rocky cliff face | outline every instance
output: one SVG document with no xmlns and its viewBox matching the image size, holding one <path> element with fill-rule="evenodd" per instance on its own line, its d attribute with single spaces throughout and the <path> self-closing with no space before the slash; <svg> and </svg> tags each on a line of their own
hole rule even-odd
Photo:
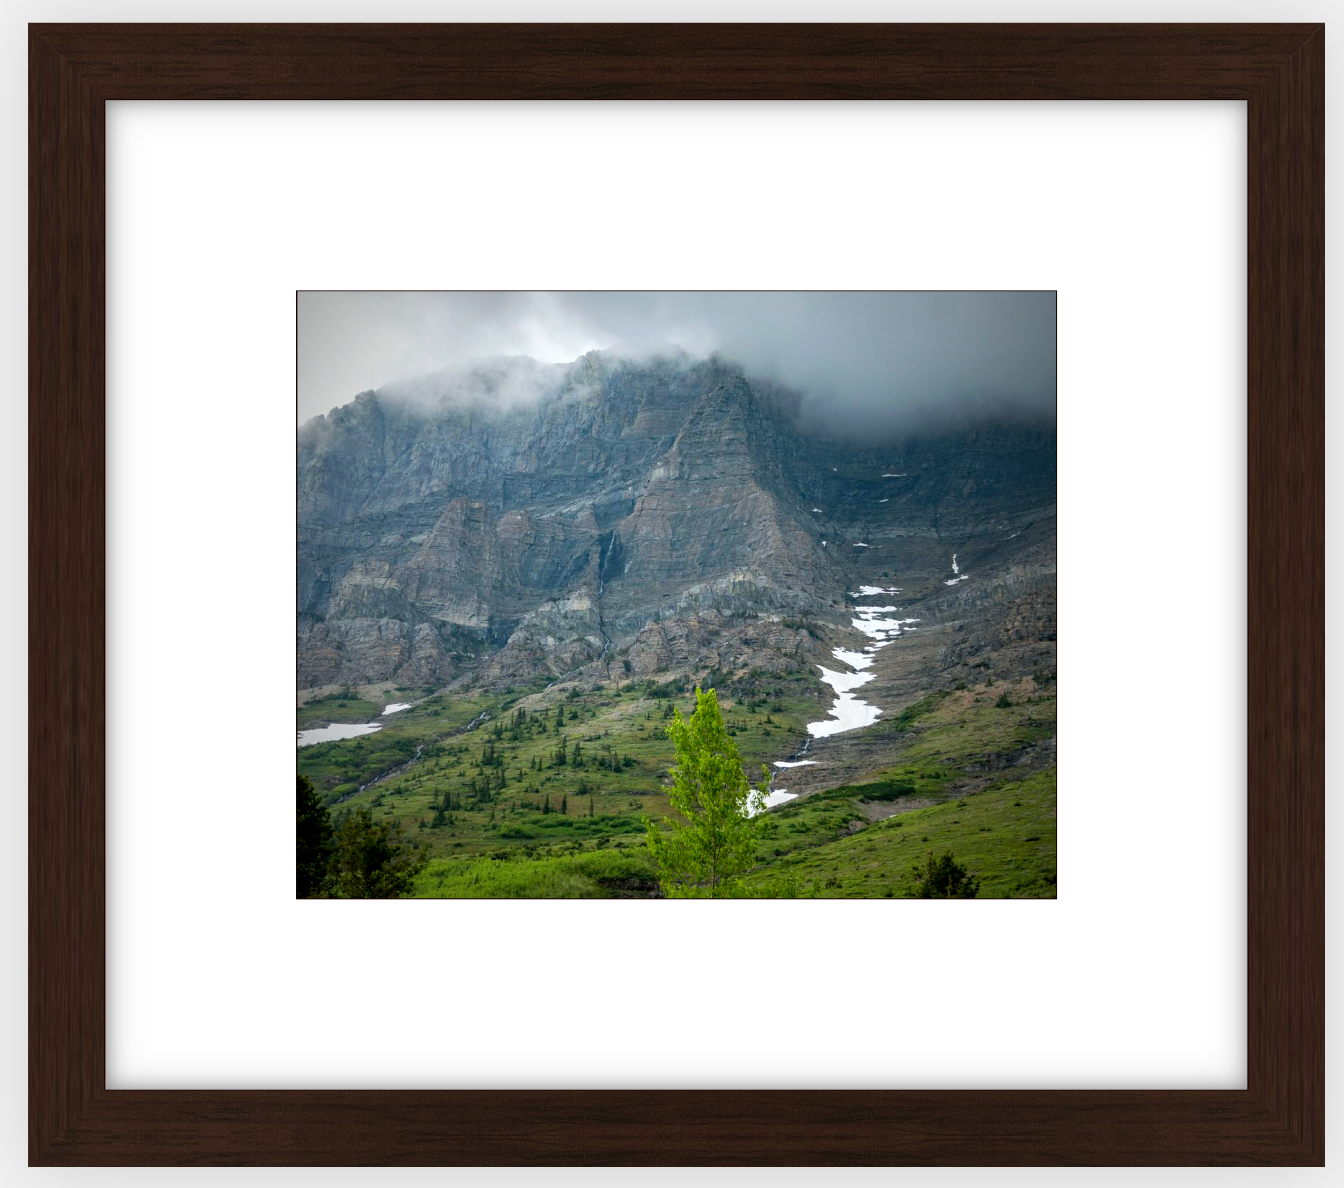
<svg viewBox="0 0 1344 1188">
<path fill-rule="evenodd" d="M 595 680 L 746 663 L 768 668 L 817 646 L 800 621 L 844 623 L 850 594 L 864 584 L 901 587 L 903 605 L 925 602 L 928 614 L 981 625 L 946 646 L 945 665 L 965 665 L 977 632 L 1053 640 L 1055 445 L 1054 425 L 984 424 L 878 448 L 815 440 L 797 429 L 788 394 L 752 380 L 731 364 L 672 356 L 635 363 L 593 353 L 566 367 L 544 367 L 523 359 L 369 392 L 300 428 L 298 439 L 298 687 L 390 681 L 405 686 L 441 685 L 468 676 L 498 684 L 581 672 Z"/>
</svg>

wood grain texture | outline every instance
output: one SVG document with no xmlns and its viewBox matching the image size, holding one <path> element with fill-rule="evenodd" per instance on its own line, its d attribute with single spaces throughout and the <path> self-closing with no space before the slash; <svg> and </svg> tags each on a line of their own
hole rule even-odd
<svg viewBox="0 0 1344 1188">
<path fill-rule="evenodd" d="M 1249 98 L 1311 33 L 1302 25 L 720 25 L 637 24 L 621 25 L 125 25 L 36 26 L 102 97 L 224 99 L 1030 99 Z"/>
<path fill-rule="evenodd" d="M 1226 1164 L 1282 1165 L 1304 1163 L 1302 1145 L 1248 1092 L 781 1092 L 687 1091 L 355 1092 L 183 1092 L 120 1092 L 106 1095 L 44 1154 L 46 1164 L 152 1164 L 373 1165 L 391 1162 L 415 1165 L 851 1165 Z"/>
<path fill-rule="evenodd" d="M 42 1150 L 86 1109 L 104 1082 L 104 661 L 104 109 L 81 78 L 41 39 L 29 39 L 29 801 L 29 1048 L 30 1154 Z"/>
<path fill-rule="evenodd" d="M 1251 909 L 1248 943 L 1248 1086 L 1309 1150 L 1323 1151 L 1324 1135 L 1324 441 L 1324 31 L 1305 43 L 1248 103 L 1248 680 L 1251 693 L 1248 726 L 1248 896 Z"/>
<path fill-rule="evenodd" d="M 29 1156 L 31 1164 L 1322 1164 L 1324 1159 L 1324 275 L 1324 30 L 1318 26 L 40 26 L 29 30 L 30 543 Z M 1248 106 L 1248 562 L 1249 596 L 1248 799 L 1248 1089 L 1238 1092 L 167 1092 L 108 1092 L 104 1086 L 104 101 L 117 99 L 312 98 L 1246 99 Z"/>
</svg>

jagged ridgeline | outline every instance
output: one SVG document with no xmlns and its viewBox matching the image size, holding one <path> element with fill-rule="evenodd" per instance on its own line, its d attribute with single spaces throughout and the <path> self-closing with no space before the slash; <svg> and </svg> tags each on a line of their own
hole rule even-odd
<svg viewBox="0 0 1344 1188">
<path fill-rule="evenodd" d="M 919 653 L 925 676 L 951 677 L 993 643 L 1020 644 L 1020 672 L 1053 667 L 1054 601 L 1055 429 L 1053 423 L 999 419 L 926 428 L 905 440 L 870 443 L 827 440 L 823 400 L 802 420 L 798 398 L 720 359 L 696 360 L 676 352 L 635 361 L 593 351 L 568 365 L 545 366 L 520 357 L 389 385 L 304 424 L 298 432 L 298 587 L 297 686 L 302 690 L 377 684 L 422 690 L 457 685 L 488 689 L 573 679 L 597 683 L 799 665 L 827 659 L 834 631 L 847 631 L 856 590 L 899 588 L 902 611 L 939 642 L 936 656 Z"/>
</svg>

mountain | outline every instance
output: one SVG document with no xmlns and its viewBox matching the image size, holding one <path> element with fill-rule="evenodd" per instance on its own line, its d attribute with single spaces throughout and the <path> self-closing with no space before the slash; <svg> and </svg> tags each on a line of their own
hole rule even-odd
<svg viewBox="0 0 1344 1188">
<path fill-rule="evenodd" d="M 1053 423 L 994 421 L 949 427 L 881 445 L 819 439 L 800 428 L 797 398 L 719 358 L 696 360 L 676 352 L 635 362 L 595 351 L 564 367 L 513 358 L 388 386 L 305 423 L 298 432 L 297 685 L 302 692 L 371 685 L 413 689 L 524 686 L 570 681 L 604 684 L 649 677 L 690 681 L 715 673 L 814 671 L 843 649 L 896 638 L 856 631 L 856 606 L 900 603 L 901 646 L 876 649 L 866 699 L 892 706 L 993 670 L 1012 678 L 1055 667 L 1055 432 Z M 864 600 L 863 587 L 898 592 Z"/>
</svg>

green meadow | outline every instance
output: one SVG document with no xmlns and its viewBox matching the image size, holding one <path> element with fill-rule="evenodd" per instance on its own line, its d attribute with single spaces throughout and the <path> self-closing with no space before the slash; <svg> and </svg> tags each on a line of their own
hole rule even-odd
<svg viewBox="0 0 1344 1188">
<path fill-rule="evenodd" d="M 311 779 L 338 821 L 343 809 L 361 806 L 401 825 L 432 857 L 472 855 L 495 850 L 582 841 L 596 845 L 621 833 L 642 834 L 641 814 L 659 815 L 668 809 L 664 785 L 673 751 L 664 731 L 676 707 L 689 714 L 694 696 L 683 684 L 643 682 L 618 689 L 572 689 L 544 694 L 435 696 L 385 719 L 385 726 L 375 734 L 298 748 L 298 771 Z M 805 722 L 819 716 L 821 687 L 802 674 L 753 679 L 738 697 L 725 697 L 720 706 L 749 774 L 796 749 L 806 737 Z"/>
<path fill-rule="evenodd" d="M 658 886 L 640 818 L 658 819 L 669 811 L 664 781 L 675 756 L 664 731 L 675 707 L 688 714 L 695 696 L 684 683 L 644 681 L 622 686 L 433 696 L 394 716 L 376 734 L 298 749 L 298 770 L 311 778 L 337 821 L 354 806 L 368 807 L 378 819 L 400 822 L 405 837 L 431 856 L 415 887 L 423 897 L 582 897 L 647 896 Z M 1044 678 L 940 691 L 865 730 L 865 736 L 884 739 L 891 761 L 861 780 L 772 808 L 747 887 L 763 894 L 785 885 L 797 894 L 827 897 L 903 897 L 911 890 L 913 864 L 949 850 L 981 880 L 980 897 L 1054 897 L 1055 887 L 1054 683 Z M 756 674 L 720 686 L 720 708 L 753 783 L 761 765 L 794 753 L 806 737 L 805 724 L 824 715 L 830 694 L 807 672 Z M 308 722 L 341 720 L 312 714 Z"/>
</svg>

